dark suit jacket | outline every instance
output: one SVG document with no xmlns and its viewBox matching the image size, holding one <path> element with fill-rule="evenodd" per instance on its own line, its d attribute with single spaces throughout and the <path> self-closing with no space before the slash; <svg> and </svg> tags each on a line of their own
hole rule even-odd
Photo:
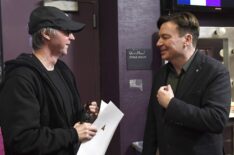
<svg viewBox="0 0 234 155">
<path fill-rule="evenodd" d="M 172 98 L 167 109 L 160 106 L 156 98 L 157 91 L 161 86 L 166 85 L 168 70 L 168 64 L 164 65 L 155 76 L 150 102 L 148 107 L 148 111 L 144 137 L 143 155 L 155 155 L 156 150 L 158 147 L 161 155 L 223 155 L 223 145 L 222 132 L 228 120 L 231 98 L 230 78 L 227 69 L 219 62 L 210 57 L 209 57 L 197 52 L 185 76 L 176 93 L 174 98 Z"/>
</svg>

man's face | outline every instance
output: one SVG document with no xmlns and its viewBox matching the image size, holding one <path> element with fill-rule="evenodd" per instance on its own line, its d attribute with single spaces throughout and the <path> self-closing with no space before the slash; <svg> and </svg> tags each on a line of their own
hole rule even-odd
<svg viewBox="0 0 234 155">
<path fill-rule="evenodd" d="M 74 40 L 75 38 L 73 34 L 65 31 L 56 30 L 56 34 L 52 37 L 51 37 L 49 46 L 50 46 L 51 51 L 53 51 L 53 53 L 60 56 L 67 55 L 68 48 L 71 42 L 71 40 Z"/>
<path fill-rule="evenodd" d="M 165 60 L 171 61 L 175 60 L 181 56 L 185 55 L 184 54 L 184 50 L 185 38 L 186 37 L 182 36 L 180 38 L 176 23 L 171 22 L 166 22 L 162 24 L 159 31 L 159 37 L 160 37 L 156 44 L 157 47 L 159 47 L 161 54 L 162 59 Z"/>
</svg>

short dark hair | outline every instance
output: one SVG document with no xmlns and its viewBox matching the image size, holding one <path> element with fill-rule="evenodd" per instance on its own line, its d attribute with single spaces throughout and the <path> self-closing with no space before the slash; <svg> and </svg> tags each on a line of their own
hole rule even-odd
<svg viewBox="0 0 234 155">
<path fill-rule="evenodd" d="M 158 19 L 157 25 L 160 30 L 161 24 L 168 22 L 172 22 L 179 26 L 178 27 L 179 35 L 182 36 L 186 34 L 186 33 L 190 33 L 193 37 L 193 44 L 194 48 L 196 46 L 199 35 L 199 24 L 198 20 L 192 13 L 186 12 L 178 12 L 170 15 L 162 16 Z"/>
</svg>

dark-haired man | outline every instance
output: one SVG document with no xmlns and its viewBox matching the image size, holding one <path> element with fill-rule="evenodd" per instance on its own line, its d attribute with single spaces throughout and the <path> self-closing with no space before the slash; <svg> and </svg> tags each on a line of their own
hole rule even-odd
<svg viewBox="0 0 234 155">
<path fill-rule="evenodd" d="M 199 24 L 197 19 L 193 14 L 187 12 L 183 12 L 173 14 L 169 16 L 163 16 L 158 19 L 159 39 L 156 46 L 160 49 L 162 59 L 169 61 L 159 71 L 155 77 L 148 109 L 144 138 L 143 151 L 142 155 L 155 155 L 158 148 L 160 155 L 223 155 L 223 137 L 222 132 L 228 120 L 231 100 L 231 94 L 229 73 L 225 67 L 219 62 L 210 57 L 200 53 L 196 48 L 197 41 L 199 36 Z"/>
</svg>

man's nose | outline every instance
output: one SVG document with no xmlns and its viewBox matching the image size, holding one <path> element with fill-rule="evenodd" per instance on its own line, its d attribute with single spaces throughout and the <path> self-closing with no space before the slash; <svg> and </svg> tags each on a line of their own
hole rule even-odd
<svg viewBox="0 0 234 155">
<path fill-rule="evenodd" d="M 161 39 L 160 39 L 156 42 L 156 46 L 161 46 L 162 44 Z"/>
<path fill-rule="evenodd" d="M 69 35 L 69 39 L 74 40 L 75 40 L 75 35 L 74 37 L 73 33 L 70 33 Z"/>
</svg>

